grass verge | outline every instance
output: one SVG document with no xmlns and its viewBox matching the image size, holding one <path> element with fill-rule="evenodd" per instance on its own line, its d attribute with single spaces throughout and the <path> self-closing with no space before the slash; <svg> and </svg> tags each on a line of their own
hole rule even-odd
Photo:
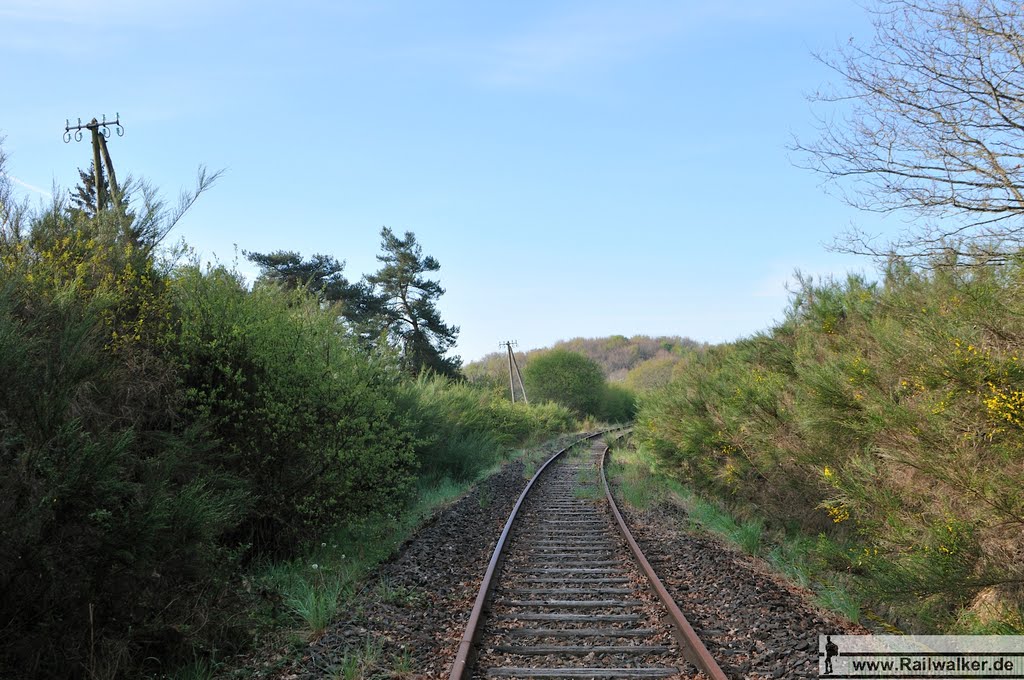
<svg viewBox="0 0 1024 680">
<path fill-rule="evenodd" d="M 340 527 L 306 550 L 302 557 L 291 560 L 265 563 L 254 567 L 246 581 L 246 588 L 258 593 L 264 602 L 256 618 L 260 636 L 286 644 L 291 650 L 278 663 L 285 664 L 323 633 L 339 613 L 350 608 L 354 595 L 366 588 L 373 588 L 376 598 L 386 602 L 412 602 L 417 595 L 384 579 L 368 584 L 367 577 L 429 518 L 464 494 L 475 484 L 500 471 L 504 464 L 518 459 L 535 467 L 549 456 L 552 446 L 564 445 L 562 436 L 547 444 L 508 451 L 473 480 L 459 481 L 447 477 L 423 479 L 418 482 L 415 502 L 402 514 L 377 514 Z M 404 677 L 410 670 L 408 657 L 385 658 L 380 644 L 369 638 L 348 651 L 330 677 L 342 679 L 359 678 L 382 672 L 392 677 Z M 219 663 L 215 660 L 200 660 L 169 676 L 174 680 L 204 680 L 215 677 L 248 677 L 251 668 L 231 668 L 230 663 Z M 480 495 L 481 508 L 488 506 L 494 499 L 485 493 Z"/>
<path fill-rule="evenodd" d="M 750 555 L 761 557 L 792 583 L 812 591 L 817 605 L 856 622 L 861 621 L 864 597 L 861 588 L 849 571 L 853 546 L 841 546 L 824 536 L 811 537 L 797 533 L 768 530 L 764 518 L 755 517 L 739 518 L 720 506 L 701 497 L 692 490 L 658 471 L 654 456 L 642 448 L 620 445 L 614 449 L 608 475 L 617 485 L 617 496 L 638 511 L 650 510 L 662 504 L 673 504 L 685 510 L 689 528 L 713 534 Z"/>
</svg>

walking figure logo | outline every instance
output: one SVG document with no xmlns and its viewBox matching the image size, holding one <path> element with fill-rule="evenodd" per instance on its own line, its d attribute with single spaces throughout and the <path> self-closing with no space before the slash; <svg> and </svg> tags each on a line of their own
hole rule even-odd
<svg viewBox="0 0 1024 680">
<path fill-rule="evenodd" d="M 826 654 L 825 659 L 824 674 L 829 674 L 833 672 L 832 657 L 839 654 L 838 646 L 831 639 L 830 634 L 827 638 L 825 649 Z"/>
</svg>

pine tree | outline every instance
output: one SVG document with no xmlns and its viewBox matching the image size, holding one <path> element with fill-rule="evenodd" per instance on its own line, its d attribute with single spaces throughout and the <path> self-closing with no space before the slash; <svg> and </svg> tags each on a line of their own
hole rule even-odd
<svg viewBox="0 0 1024 680">
<path fill-rule="evenodd" d="M 345 263 L 325 254 L 314 254 L 309 260 L 303 260 L 299 252 L 279 250 L 268 254 L 249 252 L 244 253 L 247 259 L 257 265 L 261 269 L 260 279 L 276 283 L 289 289 L 306 288 L 324 304 L 337 304 L 340 315 L 355 335 L 368 347 L 372 347 L 385 330 L 383 302 L 373 293 L 370 285 L 363 281 L 352 283 L 343 274 Z"/>
<path fill-rule="evenodd" d="M 260 267 L 262 279 L 278 283 L 289 289 L 304 287 L 308 289 L 322 301 L 341 301 L 345 299 L 352 286 L 343 274 L 345 264 L 328 255 L 314 254 L 311 259 L 304 261 L 298 252 L 280 250 L 267 254 L 252 252 L 243 252 L 247 259 Z"/>
<path fill-rule="evenodd" d="M 73 190 L 69 190 L 72 204 L 70 210 L 73 215 L 79 215 L 89 218 L 95 217 L 97 210 L 97 197 L 94 164 L 90 163 L 88 171 L 79 168 L 80 182 Z"/>
<path fill-rule="evenodd" d="M 71 202 L 69 210 L 72 216 L 81 216 L 91 219 L 97 215 L 97 197 L 94 165 L 91 161 L 88 170 L 79 169 L 80 181 L 76 187 L 69 191 Z M 106 173 L 101 170 L 101 177 L 104 193 L 109 197 L 111 191 Z M 121 187 L 121 200 L 123 205 L 128 206 L 129 197 L 123 187 Z"/>
<path fill-rule="evenodd" d="M 451 377 L 459 376 L 461 365 L 460 357 L 444 357 L 445 353 L 455 345 L 459 328 L 443 323 L 436 306 L 437 301 L 445 291 L 438 282 L 427 278 L 425 274 L 440 270 L 439 262 L 431 256 L 424 256 L 413 232 L 405 232 L 404 238 L 399 238 L 385 226 L 381 231 L 383 253 L 376 258 L 384 265 L 380 270 L 365 278 L 380 302 L 383 317 L 392 340 L 399 348 L 405 369 L 416 376 L 426 369 Z"/>
</svg>

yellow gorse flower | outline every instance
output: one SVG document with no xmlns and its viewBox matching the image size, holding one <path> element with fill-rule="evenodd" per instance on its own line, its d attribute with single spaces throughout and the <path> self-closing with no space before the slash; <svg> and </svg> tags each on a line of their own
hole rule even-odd
<svg viewBox="0 0 1024 680">
<path fill-rule="evenodd" d="M 829 515 L 834 523 L 840 523 L 849 519 L 850 515 L 848 508 L 842 504 L 827 507 L 827 511 Z"/>
<path fill-rule="evenodd" d="M 1024 391 L 1018 390 L 1002 389 L 989 381 L 990 396 L 982 400 L 987 409 L 990 419 L 997 421 L 1003 421 L 1024 429 Z"/>
</svg>

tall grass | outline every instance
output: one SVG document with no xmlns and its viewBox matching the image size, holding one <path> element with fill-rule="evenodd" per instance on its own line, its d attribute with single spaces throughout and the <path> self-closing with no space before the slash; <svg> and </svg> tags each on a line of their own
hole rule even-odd
<svg viewBox="0 0 1024 680">
<path fill-rule="evenodd" d="M 438 376 L 422 375 L 418 380 L 404 384 L 401 389 L 401 402 L 415 428 L 421 477 L 437 480 L 448 478 L 459 481 L 476 479 L 481 472 L 495 465 L 510 448 L 534 442 L 574 427 L 575 421 L 569 410 L 551 403 L 536 404 L 512 403 L 506 400 L 495 390 L 478 388 L 465 383 L 454 383 Z"/>
<path fill-rule="evenodd" d="M 635 509 L 646 510 L 667 504 L 685 510 L 687 530 L 712 533 L 745 553 L 764 558 L 793 583 L 812 590 L 819 605 L 841 614 L 854 621 L 860 618 L 864 587 L 850 577 L 850 548 L 836 543 L 823 535 L 812 537 L 794 530 L 786 531 L 769 529 L 765 519 L 746 511 L 744 517 L 739 517 L 722 504 L 695 493 L 693 489 L 665 475 L 660 469 L 656 460 L 646 448 L 620 445 L 615 450 L 609 474 L 618 484 L 618 496 Z"/>
<path fill-rule="evenodd" d="M 471 486 L 471 481 L 457 482 L 449 478 L 434 480 L 423 478 L 417 484 L 416 500 L 400 513 L 378 513 L 350 521 L 326 531 L 322 541 L 310 544 L 301 557 L 287 560 L 269 560 L 252 570 L 252 577 L 260 590 L 269 593 L 270 606 L 282 608 L 287 618 L 282 622 L 286 628 L 296 626 L 305 639 L 318 637 L 338 614 L 339 610 L 364 584 L 372 570 L 394 552 L 423 522 L 440 508 L 462 495 Z"/>
</svg>

